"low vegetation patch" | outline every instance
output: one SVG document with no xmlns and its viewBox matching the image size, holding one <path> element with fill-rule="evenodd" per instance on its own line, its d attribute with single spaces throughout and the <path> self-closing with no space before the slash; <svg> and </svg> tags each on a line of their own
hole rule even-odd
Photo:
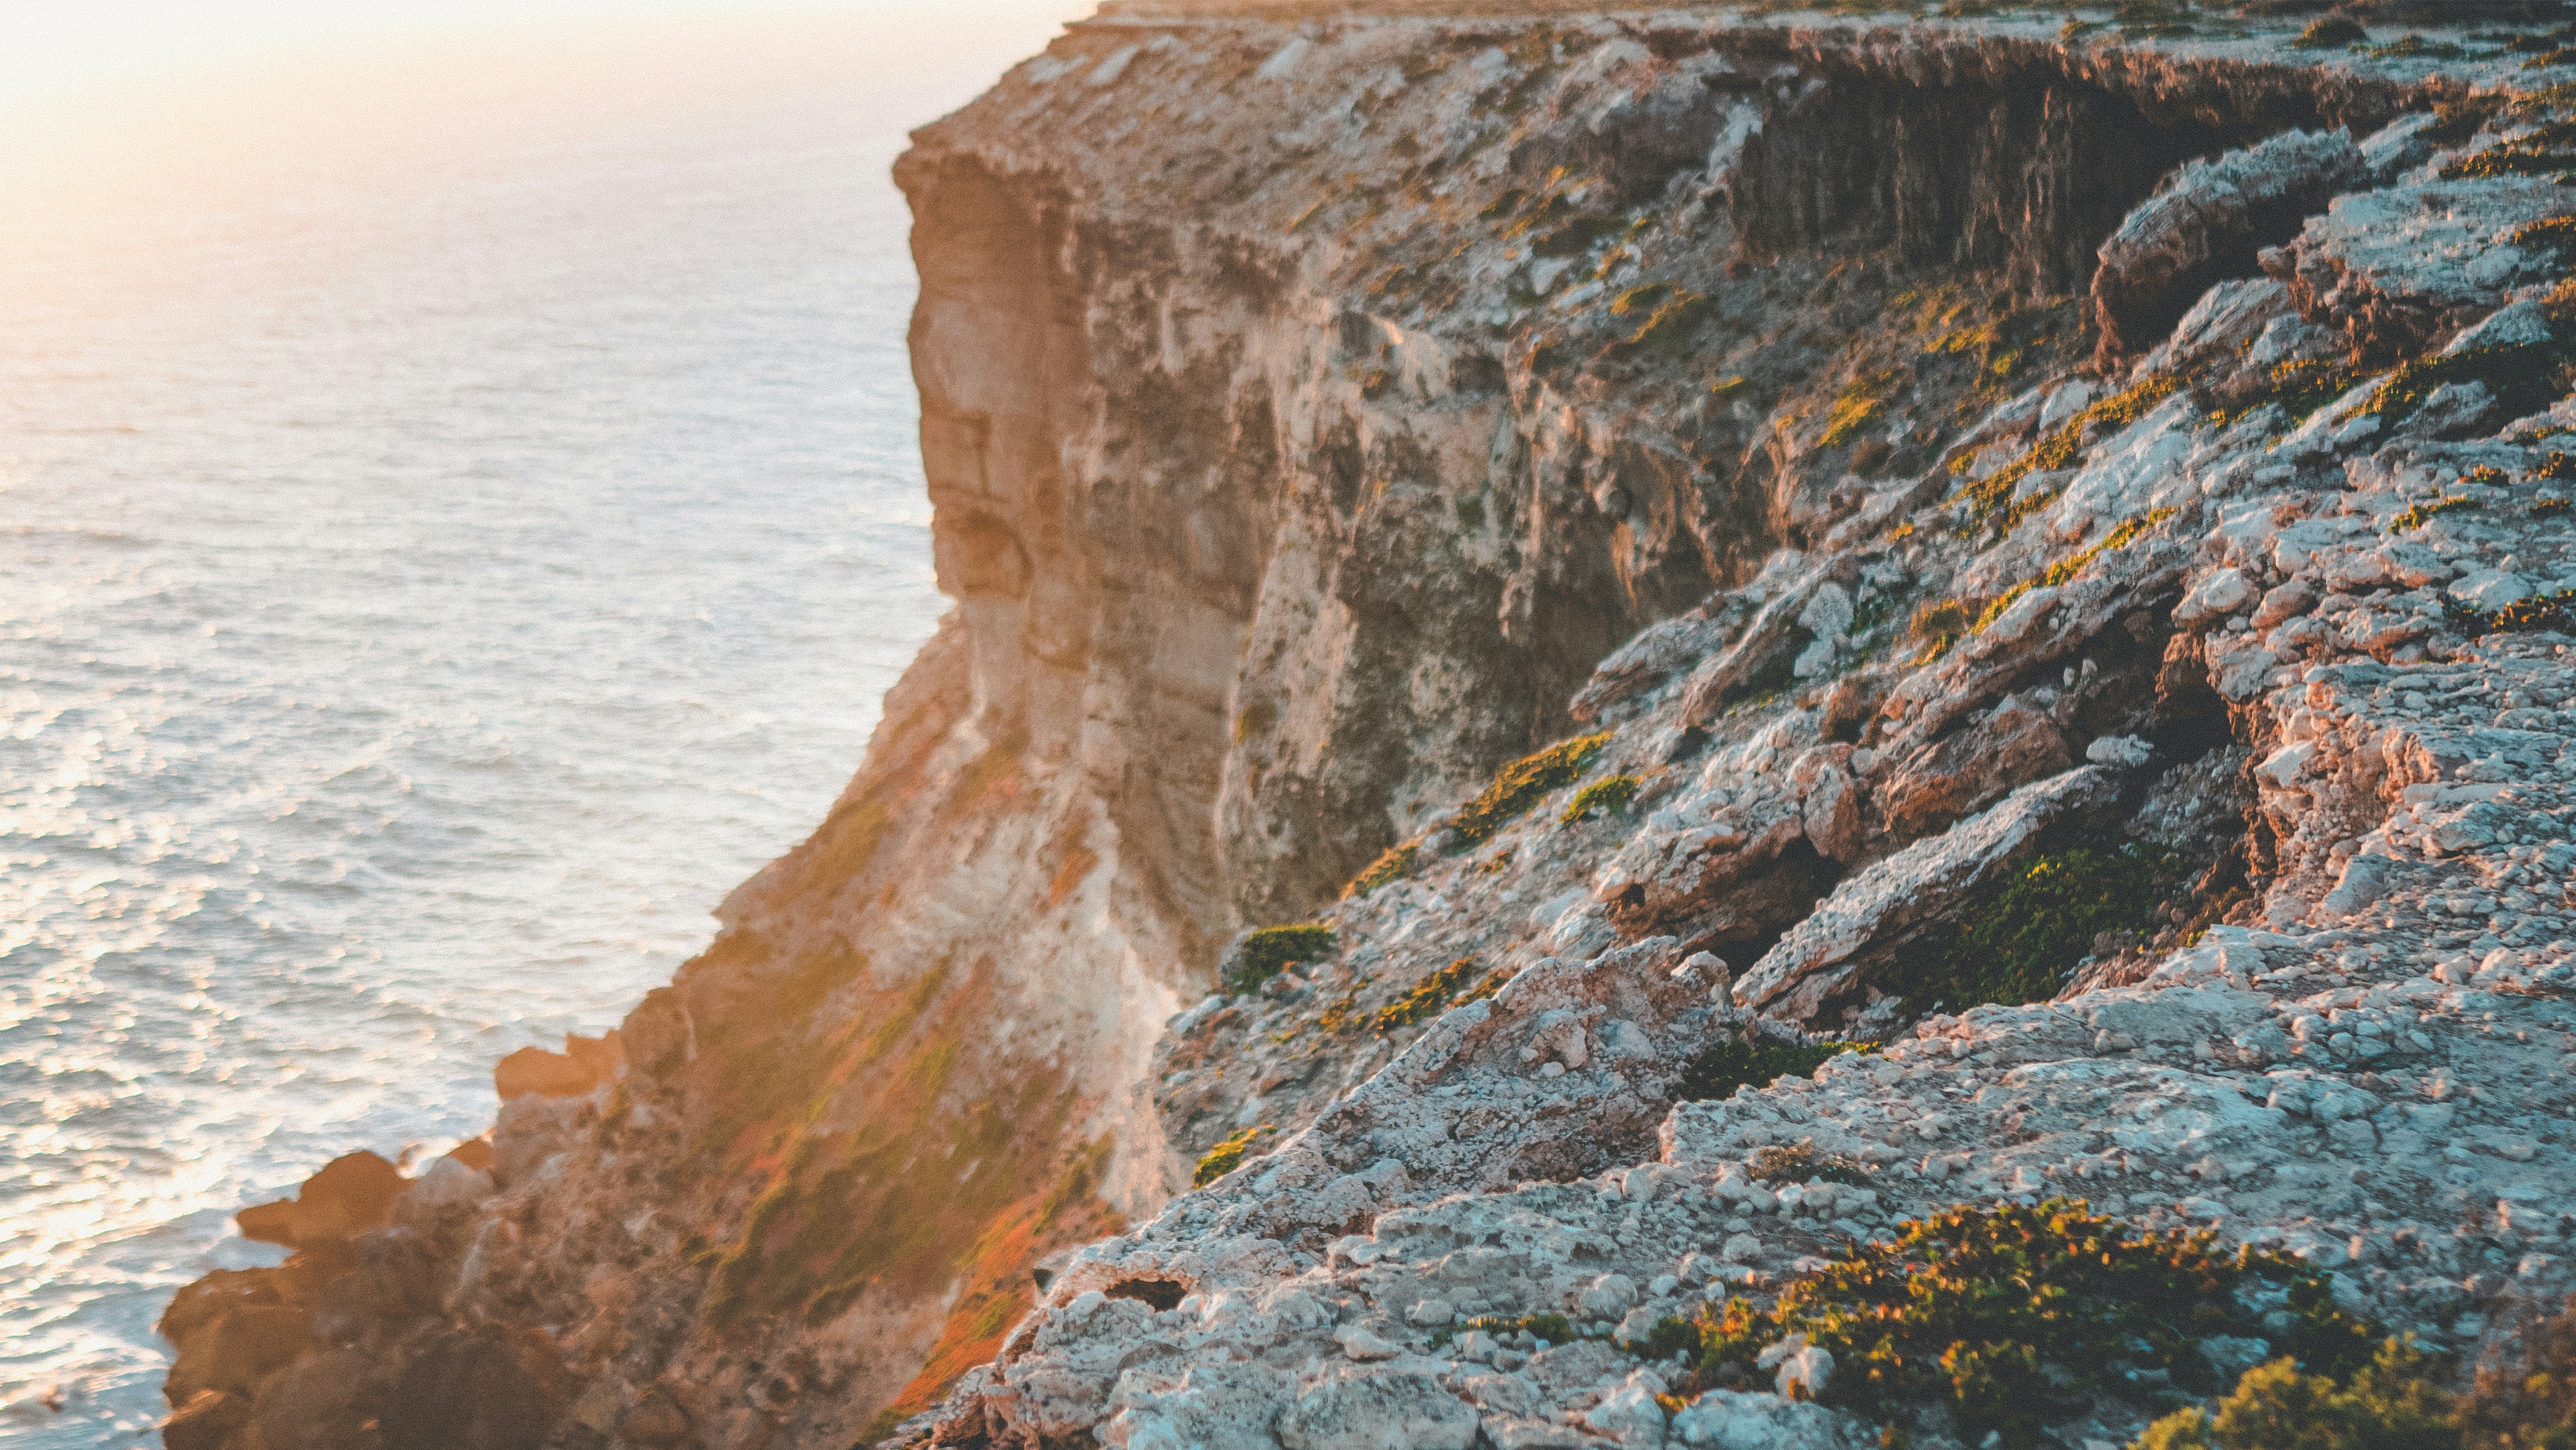
<svg viewBox="0 0 2576 1450">
<path fill-rule="evenodd" d="M 2327 1283 L 2298 1259 L 2248 1248 L 2225 1253 L 2213 1231 L 2158 1233 L 2094 1213 L 2082 1202 L 2054 1198 L 2033 1207 L 1960 1208 L 1900 1226 L 1894 1240 L 1846 1246 L 1821 1273 L 1790 1283 L 1770 1309 L 1733 1298 L 1687 1321 L 1667 1320 L 1648 1343 L 1649 1353 L 1693 1352 L 1696 1363 L 1680 1388 L 1684 1396 L 1747 1380 L 1760 1352 L 1794 1332 L 1832 1353 L 1835 1367 L 1817 1398 L 1887 1422 L 1934 1403 L 1947 1407 L 1966 1443 L 2020 1449 L 2041 1444 L 2048 1425 L 2081 1415 L 2099 1396 L 2125 1400 L 2150 1411 L 2171 1408 L 2174 1400 L 2219 1389 L 2221 1375 L 2204 1346 L 2214 1337 L 2257 1338 L 2328 1374 L 2346 1374 L 2370 1359 L 2378 1331 L 2334 1308 Z"/>
<path fill-rule="evenodd" d="M 1966 504 L 1975 520 L 1988 520 L 2002 513 L 2010 524 L 2027 515 L 2037 500 L 2015 506 L 2013 496 L 2021 482 L 2031 474 L 2067 468 L 2080 455 L 2091 430 L 2114 431 L 2135 422 L 2183 386 L 2183 379 L 2173 374 L 2157 374 L 2120 393 L 2095 402 L 2043 437 L 2029 452 L 1985 478 L 1965 483 L 1952 501 Z M 1954 472 L 1963 476 L 1972 454 L 1954 464 Z"/>
<path fill-rule="evenodd" d="M 1238 995 L 1255 989 L 1291 965 L 1318 959 L 1333 949 L 1336 937 L 1330 928 L 1316 925 L 1294 925 L 1267 928 L 1254 932 L 1243 942 L 1226 985 L 1229 991 Z"/>
<path fill-rule="evenodd" d="M 2211 411 L 2210 420 L 2216 426 L 2227 427 L 2267 407 L 2279 407 L 2292 427 L 2298 425 L 2359 383 L 2362 374 L 2348 364 L 2325 358 L 2277 362 L 2252 383 L 2235 385 L 2222 394 L 2220 405 Z"/>
<path fill-rule="evenodd" d="M 1967 631 L 1970 619 L 1966 606 L 1958 599 L 1927 601 L 1917 607 L 1908 623 L 1907 638 L 1918 647 L 1912 662 L 1919 665 L 1938 659 Z"/>
<path fill-rule="evenodd" d="M 2455 604 L 2450 605 L 2454 623 L 2473 638 L 2486 633 L 2514 633 L 2552 631 L 2576 635 L 2576 590 L 2565 590 L 2520 600 L 2493 611 L 2480 611 Z"/>
<path fill-rule="evenodd" d="M 1836 447 L 1854 440 L 1865 426 L 1883 411 L 1885 394 L 1898 382 L 1901 375 L 1895 368 L 1868 371 L 1853 379 L 1846 385 L 1828 410 L 1827 425 L 1819 440 L 1821 447 Z"/>
<path fill-rule="evenodd" d="M 1348 884 L 1341 894 L 1344 900 L 1365 896 L 1378 888 L 1409 876 L 1419 855 L 1420 841 L 1409 841 L 1390 847 Z"/>
<path fill-rule="evenodd" d="M 2339 48 L 2368 41 L 2368 36 L 2363 26 L 2349 17 L 2337 16 L 2315 21 L 2308 25 L 2293 43 L 2297 48 L 2308 49 Z"/>
<path fill-rule="evenodd" d="M 2422 528 L 2442 513 L 2458 509 L 2476 507 L 2476 500 L 2462 495 L 2453 495 L 2433 502 L 2411 506 L 2394 517 L 2390 526 L 2391 532 L 2407 532 Z"/>
<path fill-rule="evenodd" d="M 2115 848 L 2078 847 L 2043 857 L 1977 899 L 1954 929 L 1917 944 L 1901 962 L 1894 979 L 1909 1011 L 1918 1015 L 1991 1003 L 2016 1005 L 2053 998 L 2102 935 L 2142 938 L 2162 902 L 2180 886 L 2184 862 L 2170 853 L 2131 843 Z"/>
<path fill-rule="evenodd" d="M 1192 1181 L 1194 1188 L 1204 1188 L 1239 1167 L 1255 1144 L 1276 1132 L 1274 1125 L 1262 1124 L 1243 1129 L 1214 1145 L 1199 1161 L 1194 1169 Z"/>
<path fill-rule="evenodd" d="M 1970 633 L 1981 633 L 2023 596 L 2036 587 L 2056 587 L 2070 581 L 2101 556 L 2124 548 L 2175 515 L 2174 507 L 2155 509 L 2143 518 L 2128 520 L 2078 553 L 2058 562 L 2039 575 L 2017 583 L 1988 604 L 1970 629 Z"/>
<path fill-rule="evenodd" d="M 1435 1015 L 1449 1008 L 1492 997 L 1510 979 L 1510 968 L 1498 968 L 1470 988 L 1476 965 L 1473 958 L 1462 958 L 1426 977 L 1412 992 L 1379 1010 L 1371 1024 L 1381 1036 Z"/>
<path fill-rule="evenodd" d="M 1636 325 L 1632 331 L 1611 346 L 1608 353 L 1615 358 L 1629 358 L 1645 354 L 1679 357 L 1689 353 L 1691 339 L 1716 312 L 1715 300 L 1694 291 L 1663 289 L 1663 284 L 1655 285 L 1668 293 Z"/>
<path fill-rule="evenodd" d="M 1586 787 L 1578 793 L 1560 815 L 1561 823 L 1570 825 L 1586 819 L 1595 813 L 1616 814 L 1625 811 L 1633 801 L 1642 783 L 1635 775 L 1622 774 L 1605 778 Z"/>
<path fill-rule="evenodd" d="M 1606 746 L 1611 737 L 1609 731 L 1565 740 L 1505 766 L 1485 790 L 1464 806 L 1447 823 L 1468 848 L 1483 844 L 1505 825 L 1537 805 L 1547 794 L 1573 783 Z"/>
<path fill-rule="evenodd" d="M 2567 393 L 2567 349 L 2554 339 L 2475 348 L 2417 359 L 2400 366 L 2362 402 L 2343 415 L 2346 419 L 2370 415 L 2398 422 L 2418 411 L 2436 389 L 2449 385 L 2481 384 L 2510 416 L 2520 416 L 2548 405 Z"/>
<path fill-rule="evenodd" d="M 1820 1180 L 1841 1184 L 1862 1185 L 1868 1181 L 1866 1171 L 1858 1162 L 1845 1156 L 1822 1153 L 1808 1140 L 1795 1145 L 1771 1145 L 1757 1150 L 1746 1163 L 1748 1176 L 1762 1183 L 1802 1183 Z"/>
<path fill-rule="evenodd" d="M 2457 60 L 2467 58 L 2469 54 L 2463 47 L 2451 42 L 2430 40 L 2419 34 L 2410 33 L 2392 42 L 2376 45 L 2362 45 L 2354 47 L 2355 53 L 2376 59 Z"/>
<path fill-rule="evenodd" d="M 1787 1043 L 1756 1036 L 1729 1036 L 1703 1047 L 1684 1070 L 1674 1093 L 1676 1101 L 1699 1101 L 1729 1098 L 1740 1087 L 1764 1088 L 1783 1076 L 1808 1078 L 1825 1062 L 1860 1045 L 1847 1042 Z"/>
<path fill-rule="evenodd" d="M 2138 1450 L 2565 1450 L 2576 1445 L 2576 1305 L 2531 1328 L 2520 1366 L 2496 1363 L 2479 1369 L 2466 1395 L 2451 1391 L 2448 1361 L 2402 1341 L 2386 1341 L 2371 1362 L 2344 1377 L 2282 1359 L 2252 1369 L 2215 1406 L 2187 1408 L 2154 1423 L 2137 1443 Z"/>
<path fill-rule="evenodd" d="M 2445 179 L 2471 179 L 2519 175 L 2561 177 L 2576 168 L 2576 152 L 2569 149 L 2576 140 L 2576 122 L 2554 121 L 2527 135 L 2458 158 L 2444 165 L 2440 174 Z"/>
</svg>

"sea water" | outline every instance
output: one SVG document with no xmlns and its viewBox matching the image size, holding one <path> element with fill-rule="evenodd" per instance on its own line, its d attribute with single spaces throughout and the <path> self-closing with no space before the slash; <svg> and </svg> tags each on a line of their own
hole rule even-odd
<svg viewBox="0 0 2576 1450">
<path fill-rule="evenodd" d="M 492 1061 L 514 1048 L 605 1027 L 708 937 L 723 893 L 811 829 L 860 759 L 881 695 L 937 618 L 904 335 L 913 289 L 903 205 L 886 177 L 906 128 L 963 99 L 1053 28 L 1048 6 L 913 15 L 893 39 L 845 16 L 463 39 L 441 52 L 279 68 L 90 137 L 76 162 L 15 184 L 0 235 L 0 1442 L 48 1447 L 151 1445 L 167 1351 L 151 1327 L 172 1289 L 213 1267 L 276 1261 L 232 1235 L 229 1215 L 355 1147 L 416 1159 L 489 1125 Z"/>
</svg>

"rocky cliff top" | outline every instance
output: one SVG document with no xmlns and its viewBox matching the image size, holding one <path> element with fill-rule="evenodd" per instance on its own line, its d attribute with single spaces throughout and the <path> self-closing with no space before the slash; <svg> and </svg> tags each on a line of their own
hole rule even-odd
<svg viewBox="0 0 2576 1450">
<path fill-rule="evenodd" d="M 602 1045 L 514 1063 L 492 1141 L 411 1180 L 349 1168 L 268 1222 L 300 1247 L 289 1269 L 196 1285 L 174 1309 L 173 1445 L 812 1446 L 1730 1446 L 2115 1444 L 2281 1355 L 2344 1381 L 2390 1332 L 2455 1358 L 2393 1365 L 2433 1403 L 2545 1342 L 2525 1324 L 2563 1295 L 2576 1180 L 2571 823 L 2576 385 L 2576 119 L 2562 113 L 2576 37 L 2525 5 L 2262 14 L 2144 4 L 1937 16 L 1450 7 L 1121 6 L 1074 28 L 904 158 L 924 293 L 912 333 L 941 582 L 958 607 L 894 697 L 865 769 L 811 842 L 736 893 L 717 941 Z"/>
</svg>

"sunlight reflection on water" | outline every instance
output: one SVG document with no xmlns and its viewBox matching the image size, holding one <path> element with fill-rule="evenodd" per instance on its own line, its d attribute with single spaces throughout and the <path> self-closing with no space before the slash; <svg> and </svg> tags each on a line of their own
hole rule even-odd
<svg viewBox="0 0 2576 1450">
<path fill-rule="evenodd" d="M 913 287 L 901 204 L 884 175 L 931 82 L 960 100 L 1048 29 L 1039 7 L 971 27 L 902 88 L 870 84 L 908 56 L 802 27 L 659 51 L 655 81 L 606 110 L 524 79 L 507 104 L 395 117 L 353 144 L 299 148 L 256 130 L 145 187 L 131 179 L 0 223 L 0 1227 L 0 1441 L 67 1448 L 152 1443 L 164 1349 L 149 1328 L 171 1286 L 267 1252 L 229 1236 L 229 1211 L 352 1147 L 440 1146 L 489 1122 L 489 1063 L 511 1048 L 605 1025 L 705 938 L 720 895 L 814 824 L 858 760 L 881 694 L 936 618 L 903 333 Z"/>
</svg>

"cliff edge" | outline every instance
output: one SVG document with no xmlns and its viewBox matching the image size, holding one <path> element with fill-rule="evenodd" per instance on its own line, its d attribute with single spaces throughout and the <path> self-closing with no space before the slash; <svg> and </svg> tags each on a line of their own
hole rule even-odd
<svg viewBox="0 0 2576 1450">
<path fill-rule="evenodd" d="M 1114 5 L 930 128 L 900 163 L 923 290 L 911 333 L 946 621 L 892 694 L 863 768 L 814 837 L 727 900 L 716 939 L 608 1037 L 505 1062 L 494 1132 L 410 1178 L 355 1154 L 242 1226 L 297 1250 L 283 1269 L 209 1275 L 171 1306 L 173 1450 L 266 1447 L 1539 1446 L 2111 1443 L 2287 1347 L 2402 1330 L 2474 1367 L 2560 1293 L 2570 1158 L 2570 607 L 2576 219 L 2563 35 L 2522 4 L 2279 16 L 2157 4 L 1850 18 L 1782 11 L 1238 4 Z M 1822 1305 L 1911 1261 L 1857 1245 L 2071 1231 L 2212 1233 L 2196 1317 L 1932 1375 L 1910 1345 L 1864 1361 Z"/>
</svg>

